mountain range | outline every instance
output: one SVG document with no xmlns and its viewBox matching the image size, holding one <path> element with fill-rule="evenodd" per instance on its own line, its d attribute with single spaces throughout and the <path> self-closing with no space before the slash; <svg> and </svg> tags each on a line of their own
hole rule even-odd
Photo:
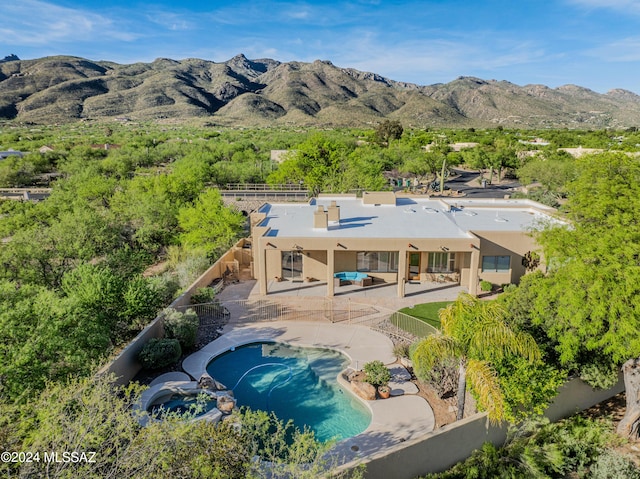
<svg viewBox="0 0 640 479">
<path fill-rule="evenodd" d="M 303 126 L 365 126 L 379 123 L 385 119 L 398 120 L 406 127 L 484 127 L 501 125 L 511 127 L 623 128 L 640 125 L 640 96 L 630 91 L 617 89 L 601 94 L 580 86 L 570 85 L 553 88 L 537 84 L 521 86 L 505 81 L 460 77 L 450 82 L 424 86 L 391 80 L 378 74 L 337 67 L 328 61 L 300 62 L 281 62 L 270 59 L 250 60 L 240 54 L 223 63 L 196 59 L 173 60 L 161 58 L 149 63 L 120 64 L 66 56 L 54 56 L 24 61 L 12 54 L 0 61 L 0 119 L 39 123 L 61 123 L 87 119 L 127 118 L 134 120 L 206 118 L 209 123 L 234 126 L 298 125 Z"/>
</svg>

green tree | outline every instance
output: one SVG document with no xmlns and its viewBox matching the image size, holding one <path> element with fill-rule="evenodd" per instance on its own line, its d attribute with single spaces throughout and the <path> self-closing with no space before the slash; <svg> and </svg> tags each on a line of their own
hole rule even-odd
<svg viewBox="0 0 640 479">
<path fill-rule="evenodd" d="M 245 219 L 243 215 L 225 206 L 219 191 L 215 187 L 204 191 L 196 200 L 193 205 L 185 206 L 178 211 L 178 222 L 181 229 L 180 240 L 185 247 L 194 250 L 203 250 L 211 257 L 216 257 L 234 243 L 239 237 L 245 223 Z"/>
<path fill-rule="evenodd" d="M 400 169 L 402 172 L 414 175 L 420 182 L 434 180 L 436 179 L 442 165 L 442 162 L 445 157 L 435 152 L 425 152 L 419 151 L 405 156 L 405 160 Z"/>
<path fill-rule="evenodd" d="M 519 355 L 531 361 L 538 359 L 540 355 L 537 345 L 529 334 L 512 330 L 505 321 L 506 312 L 499 303 L 481 301 L 463 292 L 458 299 L 440 312 L 442 334 L 431 335 L 419 342 L 412 355 L 416 373 L 420 377 L 426 374 L 438 361 L 448 358 L 455 358 L 458 362 L 458 405 L 457 420 L 462 419 L 464 412 L 466 387 L 468 382 L 478 398 L 479 404 L 488 411 L 490 420 L 499 421 L 503 419 L 505 412 L 504 399 L 496 372 L 491 363 L 512 355 Z"/>
<path fill-rule="evenodd" d="M 376 136 L 380 142 L 387 145 L 393 140 L 397 140 L 401 138 L 404 130 L 401 123 L 396 120 L 385 120 L 376 127 Z"/>
<path fill-rule="evenodd" d="M 567 215 L 572 224 L 554 223 L 540 233 L 538 239 L 551 272 L 544 280 L 537 283 L 531 316 L 532 323 L 543 327 L 551 339 L 557 343 L 555 347 L 562 365 L 582 371 L 589 370 L 592 377 L 594 369 L 610 377 L 613 383 L 616 379 L 616 369 L 628 360 L 640 356 L 640 260 L 638 246 L 640 242 L 640 226 L 637 220 L 637 213 L 640 209 L 640 162 L 626 155 L 609 153 L 577 159 L 578 178 L 568 185 Z M 637 436 L 640 423 L 640 405 L 637 400 L 640 395 L 627 392 L 627 418 L 622 422 L 621 433 Z M 625 379 L 630 380 L 638 374 L 638 363 L 634 362 L 625 372 Z"/>
</svg>

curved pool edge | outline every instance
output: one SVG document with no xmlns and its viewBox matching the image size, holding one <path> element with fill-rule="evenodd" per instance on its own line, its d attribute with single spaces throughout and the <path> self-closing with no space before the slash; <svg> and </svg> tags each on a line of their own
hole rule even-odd
<svg viewBox="0 0 640 479">
<path fill-rule="evenodd" d="M 355 325 L 330 324 L 313 322 L 294 322 L 276 321 L 254 324 L 233 329 L 186 358 L 182 364 L 183 369 L 195 379 L 206 373 L 206 367 L 213 358 L 236 347 L 257 342 L 280 342 L 302 347 L 312 347 L 338 350 L 352 361 L 345 369 L 350 368 L 360 370 L 365 363 L 377 359 L 388 365 L 395 363 L 397 359 L 393 353 L 393 343 L 388 337 L 365 326 Z M 397 396 L 382 400 L 366 401 L 359 397 L 349 388 L 345 387 L 350 393 L 364 404 L 371 412 L 371 422 L 365 431 L 357 435 L 339 441 L 331 452 L 343 463 L 375 454 L 404 442 L 424 435 L 434 430 L 435 422 L 433 411 L 426 400 L 416 395 Z"/>
<path fill-rule="evenodd" d="M 315 347 L 336 350 L 342 353 L 352 362 L 348 366 L 359 371 L 366 362 L 377 359 L 386 364 L 392 364 L 397 360 L 393 352 L 393 343 L 389 338 L 364 326 L 319 323 L 315 322 L 277 322 L 258 323 L 233 329 L 189 356 L 182 363 L 183 370 L 196 380 L 206 373 L 206 366 L 212 359 L 233 348 L 256 342 L 280 342 L 302 347 Z"/>
<path fill-rule="evenodd" d="M 139 399 L 133 406 L 133 410 L 137 417 L 140 425 L 144 426 L 151 420 L 151 416 L 147 410 L 155 403 L 161 402 L 174 394 L 193 394 L 207 391 L 200 388 L 196 381 L 164 381 L 151 386 L 142 392 Z M 218 409 L 214 408 L 209 411 L 192 419 L 195 420 L 207 420 L 217 422 L 221 419 L 222 414 Z"/>
</svg>

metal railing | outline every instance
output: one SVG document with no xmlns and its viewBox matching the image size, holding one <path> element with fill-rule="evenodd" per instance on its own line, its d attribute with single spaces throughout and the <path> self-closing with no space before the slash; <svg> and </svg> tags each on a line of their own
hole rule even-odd
<svg viewBox="0 0 640 479">
<path fill-rule="evenodd" d="M 409 315 L 396 311 L 388 318 L 391 325 L 399 330 L 401 330 L 416 338 L 423 338 L 433 334 L 437 334 L 439 330 L 433 326 L 421 320 Z"/>
<path fill-rule="evenodd" d="M 271 321 L 319 321 L 335 323 L 358 324 L 381 332 L 392 338 L 407 341 L 414 341 L 438 332 L 437 328 L 414 317 L 370 304 L 343 301 L 339 302 L 326 298 L 311 299 L 307 298 L 299 300 L 236 300 L 186 306 L 180 309 L 193 309 L 198 315 L 202 325 L 222 320 L 243 323 Z"/>
<path fill-rule="evenodd" d="M 225 185 L 225 190 L 242 191 L 289 191 L 302 192 L 306 191 L 303 184 L 263 184 L 241 183 L 230 183 Z"/>
</svg>

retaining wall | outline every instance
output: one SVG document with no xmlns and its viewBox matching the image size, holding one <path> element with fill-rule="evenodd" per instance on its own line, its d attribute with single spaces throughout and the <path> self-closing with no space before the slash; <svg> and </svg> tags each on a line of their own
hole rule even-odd
<svg viewBox="0 0 640 479">
<path fill-rule="evenodd" d="M 441 472 L 470 456 L 474 450 L 479 449 L 486 441 L 498 446 L 504 445 L 507 433 L 507 425 L 494 426 L 489 424 L 486 413 L 479 413 L 470 417 L 427 434 L 423 438 L 400 444 L 389 452 L 347 464 L 343 468 L 350 468 L 359 463 L 366 464 L 365 479 L 412 479 L 428 473 Z M 560 387 L 558 395 L 544 414 L 553 422 L 581 411 L 624 391 L 624 383 L 621 376 L 614 388 L 606 390 L 595 390 L 579 379 L 572 379 Z"/>
<path fill-rule="evenodd" d="M 131 381 L 142 368 L 137 359 L 138 354 L 146 342 L 153 338 L 160 338 L 164 336 L 163 319 L 159 315 L 135 337 L 113 360 L 100 369 L 99 375 L 112 373 L 116 378 L 116 384 L 124 385 Z M 241 239 L 200 276 L 188 289 L 168 306 L 174 308 L 181 306 L 189 305 L 191 296 L 199 288 L 208 286 L 216 279 L 223 278 L 228 269 L 237 274 L 237 269 L 240 264 L 245 264 L 247 252 L 244 246 L 247 240 Z M 235 271 L 231 270 L 234 264 L 236 268 Z"/>
</svg>

